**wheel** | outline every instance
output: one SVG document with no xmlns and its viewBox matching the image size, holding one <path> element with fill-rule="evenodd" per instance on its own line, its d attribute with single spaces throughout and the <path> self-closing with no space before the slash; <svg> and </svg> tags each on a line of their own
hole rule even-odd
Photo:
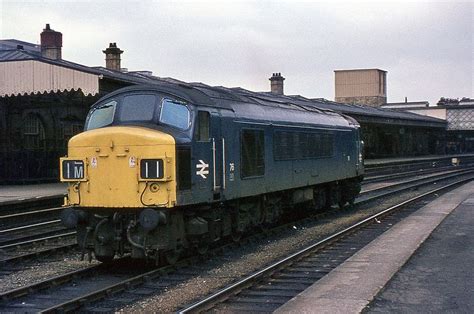
<svg viewBox="0 0 474 314">
<path fill-rule="evenodd" d="M 237 231 L 233 232 L 232 231 L 231 237 L 233 242 L 237 243 L 240 242 L 242 235 L 242 233 Z"/>
<path fill-rule="evenodd" d="M 111 262 L 114 258 L 114 255 L 95 255 L 95 258 L 99 261 L 103 263 L 107 263 Z"/>
<path fill-rule="evenodd" d="M 269 223 L 265 223 L 267 222 L 263 223 L 258 226 L 261 232 L 265 233 L 269 232 L 267 231 L 270 230 L 271 224 Z"/>
<path fill-rule="evenodd" d="M 164 253 L 164 255 L 165 261 L 170 265 L 174 265 L 179 259 L 180 255 L 180 251 L 176 250 L 171 250 Z"/>
<path fill-rule="evenodd" d="M 353 199 L 352 197 L 349 201 L 349 204 L 352 208 L 354 206 L 355 202 L 355 196 Z"/>
<path fill-rule="evenodd" d="M 347 201 L 342 201 L 342 200 L 338 202 L 339 209 L 342 209 L 340 210 L 344 209 L 346 202 Z"/>
<path fill-rule="evenodd" d="M 201 243 L 196 246 L 196 250 L 199 255 L 204 255 L 208 252 L 209 246 L 210 245 L 206 242 L 202 243 Z"/>
</svg>

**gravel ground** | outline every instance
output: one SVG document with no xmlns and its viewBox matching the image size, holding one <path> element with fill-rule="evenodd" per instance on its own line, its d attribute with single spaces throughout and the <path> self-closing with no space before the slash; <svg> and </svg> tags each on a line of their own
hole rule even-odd
<svg viewBox="0 0 474 314">
<path fill-rule="evenodd" d="M 59 276 L 68 272 L 80 269 L 85 268 L 97 262 L 80 261 L 80 255 L 76 252 L 69 253 L 58 253 L 51 257 L 39 258 L 37 260 L 29 262 L 22 262 L 12 266 L 8 265 L 1 269 L 9 272 L 4 276 L 0 270 L 0 293 L 10 290 L 37 283 L 55 276 Z M 11 274 L 10 269 L 19 269 Z M 58 256 L 62 256 L 59 259 Z"/>
<path fill-rule="evenodd" d="M 356 212 L 352 211 L 342 211 L 328 222 L 317 222 L 310 225 L 299 227 L 295 226 L 292 230 L 284 231 L 278 239 L 266 239 L 249 247 L 241 248 L 214 258 L 210 261 L 203 263 L 203 267 L 211 263 L 216 266 L 203 271 L 200 275 L 178 285 L 165 289 L 163 293 L 141 300 L 122 309 L 121 312 L 146 312 L 151 311 L 168 312 L 175 311 L 186 304 L 190 304 L 195 300 L 203 297 L 216 290 L 240 279 L 244 276 L 261 269 L 265 266 L 293 253 L 332 234 L 336 231 L 341 230 L 370 215 L 400 201 L 398 197 L 390 199 L 390 204 L 384 203 L 364 209 L 360 209 Z M 403 200 L 412 196 L 416 193 L 403 194 Z"/>
</svg>

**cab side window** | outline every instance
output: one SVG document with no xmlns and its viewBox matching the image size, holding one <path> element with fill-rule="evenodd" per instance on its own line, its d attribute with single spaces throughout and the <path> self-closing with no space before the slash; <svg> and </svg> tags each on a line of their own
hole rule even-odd
<svg viewBox="0 0 474 314">
<path fill-rule="evenodd" d="M 190 124 L 190 114 L 189 110 L 185 104 L 181 102 L 174 100 L 167 99 L 163 99 L 160 118 L 160 122 L 182 130 L 188 129 Z"/>
<path fill-rule="evenodd" d="M 203 111 L 198 111 L 197 120 L 197 124 L 195 128 L 195 137 L 196 141 L 205 142 L 209 141 L 210 131 L 210 116 L 209 112 Z"/>
</svg>

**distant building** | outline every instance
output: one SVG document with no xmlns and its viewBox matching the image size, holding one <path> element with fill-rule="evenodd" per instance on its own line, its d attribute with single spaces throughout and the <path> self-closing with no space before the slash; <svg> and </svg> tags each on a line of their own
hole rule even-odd
<svg viewBox="0 0 474 314">
<path fill-rule="evenodd" d="M 468 105 L 474 106 L 474 99 L 464 97 L 460 99 L 462 100 L 456 99 L 441 97 L 437 104 L 439 106 L 454 106 L 459 105 L 463 106 Z"/>
<path fill-rule="evenodd" d="M 387 99 L 387 92 L 386 71 L 378 69 L 355 69 L 351 70 L 335 70 L 335 101 L 337 102 L 353 104 L 361 104 L 376 107 L 380 106 L 386 103 Z"/>
<path fill-rule="evenodd" d="M 381 107 L 386 108 L 390 108 L 396 110 L 406 111 L 422 115 L 428 116 L 445 120 L 447 123 L 447 140 L 446 147 L 447 153 L 459 153 L 474 152 L 474 99 L 466 98 L 459 99 L 441 98 L 436 106 L 429 106 L 428 102 L 411 102 L 389 103 Z"/>
<path fill-rule="evenodd" d="M 441 107 L 429 106 L 429 101 L 422 101 L 410 102 L 406 101 L 404 102 L 400 102 L 388 103 L 381 106 L 381 108 L 388 109 L 401 110 L 421 115 L 426 116 L 432 117 L 440 119 L 447 120 L 446 113 L 446 109 Z"/>
</svg>

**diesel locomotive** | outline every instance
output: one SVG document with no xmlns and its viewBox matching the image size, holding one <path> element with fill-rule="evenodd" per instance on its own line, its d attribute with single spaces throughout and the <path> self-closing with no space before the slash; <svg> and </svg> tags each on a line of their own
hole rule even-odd
<svg viewBox="0 0 474 314">
<path fill-rule="evenodd" d="M 334 205 L 342 206 L 354 201 L 359 192 L 364 172 L 358 123 L 352 118 L 319 108 L 314 101 L 304 98 L 253 92 L 238 88 L 211 87 L 200 83 L 180 83 L 163 81 L 154 85 L 146 85 L 123 88 L 107 95 L 92 106 L 86 119 L 84 131 L 69 140 L 68 155 L 60 160 L 61 181 L 69 183 L 62 220 L 66 226 L 76 228 L 78 245 L 86 252 L 93 253 L 98 261 L 107 261 L 124 254 L 130 254 L 134 258 L 150 258 L 174 263 L 183 250 L 204 253 L 210 245 L 223 238 L 238 240 L 240 236 L 256 227 L 275 224 L 282 216 L 301 206 L 317 210 Z"/>
</svg>

